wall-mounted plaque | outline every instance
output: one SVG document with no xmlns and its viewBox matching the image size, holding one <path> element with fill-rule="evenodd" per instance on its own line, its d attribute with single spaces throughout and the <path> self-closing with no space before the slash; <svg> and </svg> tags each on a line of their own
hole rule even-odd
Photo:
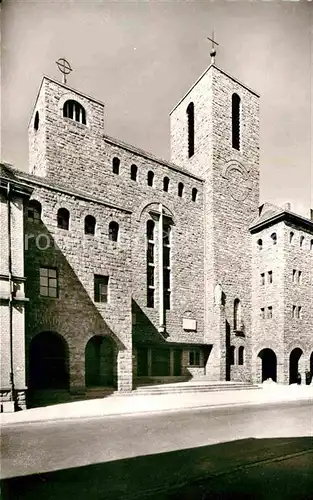
<svg viewBox="0 0 313 500">
<path fill-rule="evenodd" d="M 192 331 L 196 331 L 197 329 L 197 322 L 195 319 L 187 318 L 183 318 L 183 329 L 185 330 Z"/>
</svg>

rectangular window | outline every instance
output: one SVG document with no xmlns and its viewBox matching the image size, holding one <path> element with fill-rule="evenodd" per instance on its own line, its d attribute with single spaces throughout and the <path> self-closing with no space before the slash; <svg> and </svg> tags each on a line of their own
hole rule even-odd
<svg viewBox="0 0 313 500">
<path fill-rule="evenodd" d="M 148 287 L 154 287 L 154 266 L 150 264 L 149 263 L 147 270 L 147 277 Z"/>
<path fill-rule="evenodd" d="M 108 302 L 108 292 L 109 276 L 95 275 L 94 278 L 94 300 L 95 302 L 106 303 Z"/>
<path fill-rule="evenodd" d="M 164 306 L 165 310 L 170 310 L 171 306 L 170 298 L 171 292 L 167 290 L 164 293 Z"/>
<path fill-rule="evenodd" d="M 272 319 L 273 315 L 273 310 L 272 306 L 269 306 L 268 309 L 268 318 L 271 319 Z"/>
<path fill-rule="evenodd" d="M 189 352 L 189 365 L 194 366 L 200 366 L 200 351 L 196 350 L 193 350 Z"/>
<path fill-rule="evenodd" d="M 40 293 L 41 297 L 51 297 L 56 298 L 58 295 L 58 283 L 57 270 L 52 267 L 40 267 Z"/>
<path fill-rule="evenodd" d="M 302 282 L 302 271 L 298 271 L 298 283 L 301 284 Z"/>
<path fill-rule="evenodd" d="M 153 263 L 154 261 L 154 243 L 150 243 L 149 241 L 148 245 L 147 254 L 147 259 L 148 263 Z"/>
<path fill-rule="evenodd" d="M 265 319 L 265 308 L 261 308 L 261 318 L 264 319 Z"/>
<path fill-rule="evenodd" d="M 296 316 L 296 307 L 294 304 L 292 307 L 292 318 L 294 319 Z"/>
<path fill-rule="evenodd" d="M 294 268 L 293 271 L 292 277 L 293 283 L 296 283 L 296 278 L 297 272 Z"/>
<path fill-rule="evenodd" d="M 272 271 L 268 271 L 268 282 L 269 284 L 273 283 L 273 273 Z"/>
<path fill-rule="evenodd" d="M 41 267 L 40 270 L 40 295 L 43 297 L 47 297 L 58 298 L 58 286 L 57 269 L 53 268 Z"/>
<path fill-rule="evenodd" d="M 147 293 L 147 307 L 154 308 L 154 288 L 149 288 L 148 286 Z"/>
<path fill-rule="evenodd" d="M 297 314 L 298 319 L 302 319 L 302 307 L 300 306 L 298 306 L 298 316 Z"/>
<path fill-rule="evenodd" d="M 265 285 L 265 273 L 261 273 L 261 285 Z"/>
</svg>

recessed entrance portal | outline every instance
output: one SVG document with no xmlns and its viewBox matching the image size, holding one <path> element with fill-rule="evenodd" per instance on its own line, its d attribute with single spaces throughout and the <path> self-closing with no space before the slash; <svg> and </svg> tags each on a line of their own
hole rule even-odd
<svg viewBox="0 0 313 500">
<path fill-rule="evenodd" d="M 299 370 L 299 361 L 303 353 L 303 352 L 300 348 L 296 348 L 291 351 L 289 359 L 289 382 L 290 384 L 297 383 L 297 379 Z"/>
<path fill-rule="evenodd" d="M 30 345 L 29 364 L 29 389 L 64 389 L 68 387 L 69 378 L 68 361 L 68 347 L 66 342 L 62 336 L 53 332 L 42 332 L 33 338 Z"/>
<path fill-rule="evenodd" d="M 85 349 L 85 383 L 87 387 L 107 386 L 111 387 L 116 385 L 117 367 L 117 346 L 111 338 L 102 336 L 93 336 L 88 342 Z"/>
<path fill-rule="evenodd" d="M 272 349 L 266 348 L 259 352 L 258 356 L 261 360 L 262 368 L 262 376 L 261 378 L 262 382 L 268 379 L 271 379 L 276 382 L 277 380 L 277 360 L 275 352 Z"/>
</svg>

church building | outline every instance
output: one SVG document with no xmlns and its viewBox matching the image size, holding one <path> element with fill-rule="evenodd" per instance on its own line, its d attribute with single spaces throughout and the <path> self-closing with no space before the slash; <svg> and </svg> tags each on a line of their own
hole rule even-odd
<svg viewBox="0 0 313 500">
<path fill-rule="evenodd" d="M 29 124 L 29 174 L 5 164 L 1 165 L 0 191 L 1 199 L 0 317 L 1 329 L 1 412 L 27 407 L 27 390 L 63 389 L 73 393 L 85 393 L 88 388 L 113 387 L 120 392 L 129 392 L 139 384 L 189 380 L 230 381 L 258 383 L 268 379 L 285 384 L 309 381 L 313 367 L 313 216 L 304 217 L 293 213 L 290 206 L 280 208 L 267 203 L 259 207 L 259 95 L 215 64 L 214 60 L 170 112 L 171 161 L 164 161 L 138 148 L 106 135 L 105 124 L 106 109 L 102 102 L 47 76 L 43 77 Z"/>
</svg>

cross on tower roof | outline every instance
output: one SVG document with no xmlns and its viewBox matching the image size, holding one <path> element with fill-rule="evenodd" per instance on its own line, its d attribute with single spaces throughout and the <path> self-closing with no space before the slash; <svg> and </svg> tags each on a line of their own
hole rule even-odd
<svg viewBox="0 0 313 500">
<path fill-rule="evenodd" d="M 72 69 L 70 63 L 64 58 L 59 58 L 56 62 L 57 65 L 59 70 L 63 75 L 63 83 L 66 84 L 67 82 L 66 76 L 72 71 Z"/>
<path fill-rule="evenodd" d="M 212 38 L 208 37 L 206 38 L 212 42 L 212 46 L 210 54 L 211 58 L 211 64 L 214 64 L 215 62 L 215 58 L 216 54 L 215 45 L 217 46 L 219 45 L 214 39 L 214 31 L 212 31 Z"/>
</svg>

